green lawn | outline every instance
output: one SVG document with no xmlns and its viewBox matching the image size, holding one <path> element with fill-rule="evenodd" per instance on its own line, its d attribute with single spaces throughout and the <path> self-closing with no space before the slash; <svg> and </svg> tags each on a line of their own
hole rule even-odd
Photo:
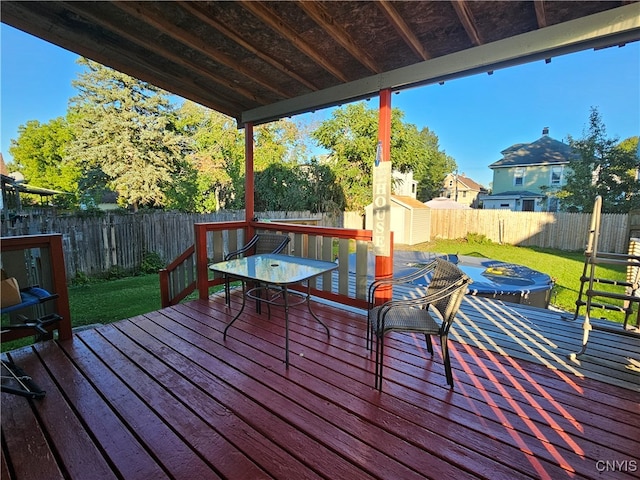
<svg viewBox="0 0 640 480">
<path fill-rule="evenodd" d="M 68 290 L 71 315 L 74 327 L 102 323 L 108 323 L 156 310 L 161 308 L 160 298 L 159 279 L 158 274 L 151 274 L 106 281 L 97 281 L 77 286 L 70 286 Z M 31 343 L 31 337 L 8 343 L 2 345 L 2 351 L 8 351 Z"/>
<path fill-rule="evenodd" d="M 462 240 L 438 240 L 404 248 L 406 249 L 439 253 L 453 253 L 464 255 L 487 258 L 523 265 L 547 274 L 554 280 L 555 285 L 552 291 L 551 304 L 556 307 L 571 312 L 575 312 L 575 304 L 580 286 L 580 279 L 583 270 L 584 258 L 583 252 L 571 252 L 533 247 L 519 247 L 508 245 L 501 245 L 480 239 L 474 241 Z M 627 277 L 625 267 L 598 267 L 598 275 L 604 276 L 618 280 L 623 280 Z M 594 310 L 595 316 L 622 322 L 624 318 L 624 314 L 620 312 L 599 310 Z M 607 286 L 598 286 L 599 289 L 606 290 Z M 585 313 L 583 308 L 580 313 Z"/>
<path fill-rule="evenodd" d="M 156 310 L 161 309 L 159 282 L 159 277 L 156 273 L 108 281 L 104 281 L 78 286 L 69 286 L 69 296 L 71 315 L 73 319 L 74 327 L 98 323 L 108 323 Z"/>
</svg>

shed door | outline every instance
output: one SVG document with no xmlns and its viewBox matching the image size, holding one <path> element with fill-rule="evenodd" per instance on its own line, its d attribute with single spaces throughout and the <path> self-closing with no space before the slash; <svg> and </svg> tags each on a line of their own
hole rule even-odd
<svg viewBox="0 0 640 480">
<path fill-rule="evenodd" d="M 522 211 L 528 211 L 533 212 L 534 210 L 534 200 L 528 199 L 530 200 L 523 200 L 523 204 Z"/>
</svg>

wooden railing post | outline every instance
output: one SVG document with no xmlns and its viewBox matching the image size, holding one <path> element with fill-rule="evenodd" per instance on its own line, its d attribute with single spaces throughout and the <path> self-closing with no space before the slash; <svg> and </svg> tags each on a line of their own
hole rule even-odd
<svg viewBox="0 0 640 480">
<path fill-rule="evenodd" d="M 375 275 L 376 279 L 389 278 L 393 276 L 393 233 L 390 228 L 390 209 L 391 179 L 391 166 L 382 173 L 374 173 L 374 218 L 380 220 L 373 220 L 378 223 L 375 227 L 377 239 L 384 239 L 381 244 L 376 240 Z M 378 137 L 380 150 L 376 155 L 380 154 L 381 158 L 376 158 L 376 166 L 380 162 L 391 162 L 391 119 L 392 115 L 391 100 L 391 92 L 388 88 L 380 91 L 379 122 L 379 130 Z M 381 303 L 391 300 L 393 293 L 391 285 L 380 288 L 376 292 L 376 301 Z M 388 246 L 383 244 L 388 241 Z M 376 181 L 376 175 L 380 176 Z M 381 205 L 380 200 L 384 201 Z"/>
<path fill-rule="evenodd" d="M 59 298 L 55 299 L 57 312 L 64 319 L 60 322 L 59 329 L 59 338 L 63 340 L 72 339 L 72 325 L 66 275 L 66 268 L 64 258 L 62 235 L 58 234 L 50 236 L 50 245 L 49 252 L 52 269 L 52 280 Z"/>
<path fill-rule="evenodd" d="M 195 247 L 196 253 L 197 286 L 199 293 L 199 299 L 204 300 L 208 299 L 209 292 L 208 279 L 208 268 L 207 245 L 207 230 L 205 224 L 194 224 Z"/>
<path fill-rule="evenodd" d="M 72 325 L 67 286 L 66 273 L 62 238 L 62 234 L 44 234 L 23 236 L 3 237 L 0 244 L 2 252 L 21 251 L 32 249 L 40 249 L 42 253 L 46 252 L 48 265 L 47 270 L 51 281 L 52 293 L 56 294 L 55 305 L 55 311 L 62 319 L 57 326 L 60 340 L 66 340 L 72 338 Z M 3 334 L 3 341 L 6 341 L 33 335 L 29 330 L 15 330 Z"/>
<path fill-rule="evenodd" d="M 170 292 L 169 283 L 170 279 L 168 270 L 165 268 L 159 270 L 160 293 L 161 301 L 161 307 L 165 308 L 171 305 L 170 298 Z"/>
</svg>

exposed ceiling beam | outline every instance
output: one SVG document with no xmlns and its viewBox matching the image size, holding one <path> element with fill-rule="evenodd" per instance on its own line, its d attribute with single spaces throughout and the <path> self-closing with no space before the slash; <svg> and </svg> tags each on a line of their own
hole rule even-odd
<svg viewBox="0 0 640 480">
<path fill-rule="evenodd" d="M 354 57 L 354 58 L 373 73 L 380 73 L 382 70 L 376 63 L 369 53 L 357 46 L 347 31 L 338 25 L 327 11 L 319 3 L 302 0 L 297 2 L 297 5 L 303 10 L 320 26 L 328 33 L 330 37 L 338 43 Z"/>
<path fill-rule="evenodd" d="M 405 42 L 414 52 L 417 56 L 423 60 L 427 60 L 431 58 L 431 56 L 400 15 L 390 2 L 386 0 L 381 0 L 375 3 L 384 14 Z"/>
<path fill-rule="evenodd" d="M 280 89 L 279 87 L 268 83 L 264 81 L 264 77 L 246 67 L 229 56 L 217 50 L 203 39 L 193 34 L 187 30 L 177 26 L 173 20 L 165 18 L 146 4 L 144 6 L 144 11 L 141 11 L 136 3 L 125 1 L 114 1 L 112 4 L 134 18 L 145 24 L 151 25 L 163 34 L 168 36 L 179 42 L 184 44 L 214 61 L 238 72 L 245 76 L 246 78 L 283 98 L 288 98 L 291 93 Z"/>
<path fill-rule="evenodd" d="M 101 64 L 122 72 L 163 89 L 174 94 L 217 110 L 234 118 L 234 112 L 243 106 L 233 101 L 217 99 L 213 101 L 209 95 L 207 86 L 201 85 L 188 78 L 183 78 L 178 85 L 172 80 L 166 78 L 166 72 L 150 61 L 142 60 L 132 52 L 129 59 L 117 60 L 117 54 L 118 46 L 112 44 L 109 38 L 105 36 L 100 45 L 85 41 L 80 32 L 76 33 L 70 27 L 41 9 L 35 11 L 29 6 L 29 2 L 17 2 L 12 5 L 12 26 L 66 49 L 66 45 L 70 40 L 74 42 L 75 47 L 74 52 L 81 56 L 91 59 Z M 26 9 L 25 15 L 19 14 L 22 8 Z M 33 18 L 40 18 L 36 23 Z M 139 64 L 139 68 L 131 67 Z"/>
<path fill-rule="evenodd" d="M 544 4 L 544 0 L 534 0 L 534 4 L 537 22 L 539 28 L 543 28 L 548 25 L 546 17 L 545 7 Z"/>
<path fill-rule="evenodd" d="M 195 62 L 173 53 L 170 50 L 163 48 L 156 44 L 149 45 L 149 42 L 141 42 L 139 37 L 129 29 L 122 27 L 120 24 L 107 20 L 102 16 L 94 14 L 93 11 L 86 11 L 83 7 L 84 3 L 80 2 L 69 2 L 66 7 L 81 17 L 86 18 L 98 25 L 110 30 L 133 43 L 141 46 L 146 49 L 156 52 L 174 63 L 188 67 L 208 78 L 213 82 L 229 89 L 248 99 L 254 100 L 260 103 L 265 104 L 269 103 L 265 98 L 258 98 L 250 91 L 245 88 L 236 85 L 219 76 Z"/>
<path fill-rule="evenodd" d="M 469 4 L 466 0 L 452 0 L 451 2 L 467 34 L 474 45 L 478 46 L 484 43 L 481 38 L 474 20 Z"/>
<path fill-rule="evenodd" d="M 198 2 L 179 1 L 178 4 L 185 10 L 199 19 L 199 20 L 217 30 L 224 35 L 273 67 L 307 87 L 313 91 L 318 90 L 318 86 L 300 75 L 254 45 L 203 11 L 205 4 Z"/>
<path fill-rule="evenodd" d="M 383 89 L 399 90 L 424 85 L 439 83 L 444 81 L 531 62 L 584 50 L 628 43 L 640 40 L 640 9 L 638 3 L 628 5 L 501 40 L 384 73 L 287 100 L 243 112 L 241 122 L 259 124 L 287 116 L 346 103 L 375 96 Z"/>
<path fill-rule="evenodd" d="M 276 15 L 261 2 L 255 1 L 242 2 L 242 6 L 249 11 L 260 20 L 271 28 L 278 34 L 286 39 L 299 50 L 313 60 L 319 65 L 335 77 L 344 82 L 349 80 L 340 69 L 335 66 L 325 57 L 298 35 L 290 26 L 286 24 Z"/>
</svg>

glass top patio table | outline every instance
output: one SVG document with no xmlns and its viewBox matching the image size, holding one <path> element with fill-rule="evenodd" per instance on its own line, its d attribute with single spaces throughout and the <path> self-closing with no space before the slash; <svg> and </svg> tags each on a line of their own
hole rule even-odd
<svg viewBox="0 0 640 480">
<path fill-rule="evenodd" d="M 226 327 L 224 331 L 224 339 L 226 340 L 227 331 L 242 313 L 245 307 L 247 297 L 253 298 L 260 302 L 264 302 L 270 305 L 279 305 L 284 307 L 285 313 L 285 361 L 287 368 L 289 364 L 289 332 L 288 311 L 290 306 L 305 302 L 310 313 L 325 329 L 330 336 L 328 327 L 312 311 L 310 303 L 310 286 L 308 280 L 338 268 L 336 263 L 325 261 L 279 254 L 260 254 L 216 263 L 209 266 L 210 270 L 228 275 L 242 280 L 243 292 L 241 309 Z M 303 293 L 296 291 L 290 292 L 287 286 L 306 282 L 307 291 Z M 258 283 L 256 287 L 246 290 L 246 281 Z M 292 303 L 290 298 L 293 294 L 300 301 Z M 267 294 L 265 298 L 261 297 L 263 293 Z"/>
<path fill-rule="evenodd" d="M 273 285 L 288 285 L 299 283 L 337 268 L 338 264 L 331 262 L 279 254 L 259 254 L 221 262 L 210 265 L 211 270 L 246 280 L 260 282 Z"/>
</svg>

